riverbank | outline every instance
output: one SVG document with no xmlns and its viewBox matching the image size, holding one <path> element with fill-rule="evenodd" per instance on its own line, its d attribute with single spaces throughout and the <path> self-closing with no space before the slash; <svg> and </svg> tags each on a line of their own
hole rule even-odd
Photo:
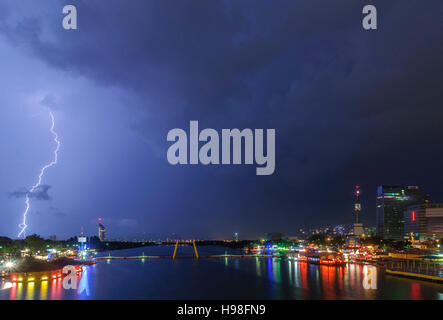
<svg viewBox="0 0 443 320">
<path fill-rule="evenodd" d="M 397 271 L 386 269 L 386 273 L 392 275 L 404 277 L 417 279 L 421 280 L 434 281 L 434 282 L 443 283 L 443 277 L 436 276 L 423 274 L 407 272 Z"/>
<path fill-rule="evenodd" d="M 2 274 L 22 273 L 41 272 L 56 271 L 62 269 L 67 265 L 79 266 L 86 265 L 90 265 L 94 263 L 94 262 L 89 261 L 75 260 L 71 258 L 61 258 L 50 261 L 39 260 L 31 257 L 26 257 L 14 261 L 14 266 L 9 271 Z"/>
</svg>

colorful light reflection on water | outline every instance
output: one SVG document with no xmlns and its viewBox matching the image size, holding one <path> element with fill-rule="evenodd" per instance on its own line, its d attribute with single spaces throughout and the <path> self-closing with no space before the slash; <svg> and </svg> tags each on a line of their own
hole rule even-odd
<svg viewBox="0 0 443 320">
<path fill-rule="evenodd" d="M 63 288 L 62 279 L 51 279 L 47 281 L 25 282 L 13 283 L 12 289 L 0 290 L 0 299 L 39 299 L 43 300 L 78 299 L 218 299 L 228 298 L 237 299 L 243 298 L 260 299 L 443 299 L 443 285 L 434 283 L 390 276 L 385 274 L 382 269 L 377 269 L 376 290 L 367 290 L 362 286 L 365 274 L 363 265 L 351 264 L 341 267 L 308 264 L 287 258 L 245 258 L 239 259 L 223 257 L 219 259 L 184 259 L 103 260 L 92 266 L 85 267 L 77 280 L 77 290 L 67 290 Z M 150 249 L 142 248 L 144 252 L 153 251 L 147 254 L 155 255 L 169 252 L 171 248 L 158 247 Z M 224 254 L 225 248 L 200 248 L 202 256 L 208 249 L 212 255 L 221 250 L 220 254 Z M 118 255 L 138 255 L 137 249 L 121 251 Z M 188 251 L 187 247 L 181 250 Z"/>
</svg>

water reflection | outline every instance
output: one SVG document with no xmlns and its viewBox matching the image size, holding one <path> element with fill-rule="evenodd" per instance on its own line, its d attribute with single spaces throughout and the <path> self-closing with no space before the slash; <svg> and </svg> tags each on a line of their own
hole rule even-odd
<svg viewBox="0 0 443 320">
<path fill-rule="evenodd" d="M 422 299 L 421 293 L 421 289 L 419 284 L 417 283 L 411 283 L 411 291 L 410 299 L 419 300 L 417 299 Z"/>
<path fill-rule="evenodd" d="M 335 292 L 334 292 L 337 284 L 335 282 L 335 274 L 337 270 L 337 268 L 336 267 L 328 266 L 320 266 L 321 282 L 322 289 L 324 293 L 324 298 L 327 299 L 335 299 L 336 297 Z"/>
<path fill-rule="evenodd" d="M 247 268 L 246 259 L 242 259 L 243 267 L 239 269 L 253 271 L 257 277 L 265 278 L 270 282 L 280 285 L 273 287 L 272 298 L 319 299 L 442 299 L 439 291 L 443 291 L 443 286 L 438 284 L 418 281 L 412 279 L 398 278 L 386 276 L 383 271 L 376 267 L 368 265 L 350 264 L 344 266 L 316 265 L 291 259 L 273 258 L 255 258 L 253 260 L 254 270 Z M 379 282 L 384 284 L 378 289 Z M 427 291 L 427 295 L 422 294 L 423 290 Z M 411 297 L 404 297 L 408 293 Z"/>
<path fill-rule="evenodd" d="M 19 300 L 23 299 L 22 298 L 23 290 L 23 283 L 18 283 L 17 286 L 17 292 L 16 290 L 17 296 L 15 297 Z M 14 296 L 13 299 L 15 298 Z"/>
<path fill-rule="evenodd" d="M 268 258 L 267 262 L 268 272 L 267 271 L 268 275 L 270 281 L 274 281 L 274 275 L 272 269 L 272 258 Z"/>
<path fill-rule="evenodd" d="M 41 282 L 40 291 L 40 300 L 45 300 L 47 299 L 48 289 L 48 280 L 46 280 Z"/>
<path fill-rule="evenodd" d="M 90 295 L 90 289 L 89 280 L 90 280 L 88 276 L 89 274 L 88 268 L 84 267 L 83 266 L 83 271 L 78 285 L 78 289 L 77 293 L 81 296 L 79 297 L 87 299 Z M 142 260 L 142 264 L 144 263 Z"/>
<path fill-rule="evenodd" d="M 261 260 L 263 259 L 261 259 L 257 257 L 256 259 L 255 257 L 256 271 L 257 275 L 260 277 L 262 276 L 261 267 Z"/>
<path fill-rule="evenodd" d="M 51 299 L 53 300 L 57 300 L 61 299 L 62 289 L 63 291 L 62 284 L 62 280 L 59 278 L 55 279 L 53 279 L 51 283 Z"/>
<path fill-rule="evenodd" d="M 174 261 L 170 259 L 116 260 L 104 260 L 91 267 L 85 267 L 78 277 L 76 290 L 64 290 L 61 278 L 44 281 L 13 283 L 12 289 L 0 290 L 0 299 L 50 299 L 54 300 L 65 299 L 173 299 L 224 298 L 299 299 L 443 299 L 443 285 L 439 284 L 386 275 L 382 269 L 374 268 L 375 282 L 373 287 L 367 278 L 371 266 L 352 264 L 342 267 L 310 264 L 287 258 L 233 258 L 225 257 L 217 259 L 178 259 Z M 127 255 L 136 255 L 131 251 Z M 365 290 L 365 279 L 368 285 Z"/>
<path fill-rule="evenodd" d="M 34 281 L 27 283 L 26 294 L 26 300 L 32 300 L 34 299 L 34 295 L 35 285 Z"/>
</svg>

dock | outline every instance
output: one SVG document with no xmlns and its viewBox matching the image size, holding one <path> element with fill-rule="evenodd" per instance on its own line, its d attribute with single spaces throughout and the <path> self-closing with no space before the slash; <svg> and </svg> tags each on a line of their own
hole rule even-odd
<svg viewBox="0 0 443 320">
<path fill-rule="evenodd" d="M 391 275 L 400 276 L 419 279 L 424 280 L 429 280 L 443 283 L 443 265 L 439 262 L 428 262 L 423 259 L 418 260 L 416 259 L 399 259 L 395 260 L 391 260 L 386 263 L 386 273 Z"/>
<path fill-rule="evenodd" d="M 143 255 L 141 256 L 119 257 L 110 256 L 98 257 L 94 258 L 97 260 L 134 260 L 155 259 L 174 259 L 174 257 L 169 255 L 153 256 L 147 256 Z M 235 259 L 242 258 L 282 258 L 282 255 L 206 255 L 204 256 L 198 256 L 199 259 L 222 258 L 237 258 Z M 188 255 L 176 255 L 175 258 L 196 258 L 196 256 L 190 254 Z"/>
</svg>

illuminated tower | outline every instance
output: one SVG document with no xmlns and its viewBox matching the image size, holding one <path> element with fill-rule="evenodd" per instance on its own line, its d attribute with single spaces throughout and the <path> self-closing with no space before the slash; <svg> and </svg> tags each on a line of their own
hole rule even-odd
<svg viewBox="0 0 443 320">
<path fill-rule="evenodd" d="M 358 185 L 355 187 L 355 191 L 356 201 L 354 206 L 354 210 L 356 215 L 356 223 L 354 223 L 354 235 L 358 236 L 362 236 L 363 234 L 363 224 L 361 223 L 359 223 L 359 216 L 361 211 L 360 196 L 360 188 Z"/>
<path fill-rule="evenodd" d="M 359 200 L 360 192 L 360 187 L 357 185 L 355 188 L 356 201 L 354 210 L 355 210 L 356 218 L 356 222 L 358 225 L 359 221 L 359 216 L 361 209 L 360 198 Z"/>
<path fill-rule="evenodd" d="M 104 241 L 106 239 L 106 235 L 105 234 L 106 230 L 104 226 L 101 224 L 101 220 L 103 219 L 99 218 L 98 221 L 99 219 L 98 227 L 99 237 L 100 241 Z"/>
<path fill-rule="evenodd" d="M 79 250 L 82 255 L 87 249 L 87 237 L 84 236 L 83 226 L 81 226 L 81 231 L 80 236 L 77 237 L 79 245 Z"/>
</svg>

